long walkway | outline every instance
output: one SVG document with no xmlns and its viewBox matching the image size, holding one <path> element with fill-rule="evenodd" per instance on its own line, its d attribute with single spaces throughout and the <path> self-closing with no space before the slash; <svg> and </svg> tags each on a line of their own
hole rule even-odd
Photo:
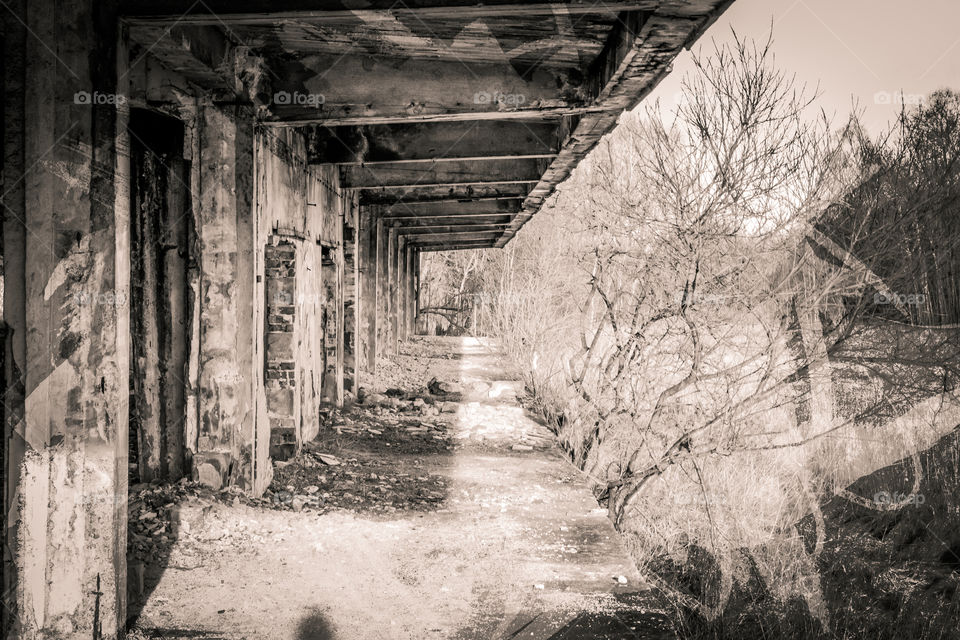
<svg viewBox="0 0 960 640">
<path fill-rule="evenodd" d="M 359 423 L 347 417 L 337 436 L 311 448 L 327 448 L 336 466 L 319 465 L 320 482 L 353 463 L 349 483 L 371 478 L 384 496 L 407 478 L 424 480 L 423 508 L 410 509 L 383 504 L 380 509 L 278 510 L 249 505 L 196 502 L 179 506 L 176 542 L 163 575 L 147 601 L 139 624 L 151 635 L 236 638 L 441 639 L 645 638 L 631 621 L 642 595 L 637 574 L 603 510 L 598 508 L 581 475 L 564 460 L 549 431 L 526 416 L 515 398 L 521 383 L 510 379 L 495 352 L 475 339 L 433 338 L 419 341 L 420 355 L 413 358 L 441 381 L 457 403 L 436 404 L 433 420 L 445 425 L 446 433 L 427 437 L 437 447 L 415 449 L 389 441 L 392 433 L 432 431 L 400 420 L 400 414 L 387 410 L 378 413 L 380 424 L 362 428 L 378 437 L 375 466 L 366 467 L 361 440 L 350 440 Z M 367 502 L 382 494 L 357 488 Z M 310 490 L 334 500 L 322 485 Z"/>
</svg>

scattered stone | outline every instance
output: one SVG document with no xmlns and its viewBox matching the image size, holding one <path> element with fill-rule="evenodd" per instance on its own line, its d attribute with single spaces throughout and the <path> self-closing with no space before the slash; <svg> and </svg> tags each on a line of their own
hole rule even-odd
<svg viewBox="0 0 960 640">
<path fill-rule="evenodd" d="M 341 464 L 340 460 L 333 455 L 320 453 L 315 455 L 320 461 L 329 466 L 337 466 Z"/>
<path fill-rule="evenodd" d="M 447 382 L 442 382 L 433 377 L 429 382 L 427 387 L 429 392 L 434 395 L 447 395 L 457 393 L 463 393 L 463 387 L 458 384 Z"/>
<path fill-rule="evenodd" d="M 470 385 L 471 391 L 478 394 L 482 393 L 486 393 L 490 387 L 488 383 L 481 381 L 475 381 Z"/>
<path fill-rule="evenodd" d="M 315 485 L 310 485 L 303 488 L 304 492 L 309 495 L 313 495 L 319 491 L 319 487 Z"/>
<path fill-rule="evenodd" d="M 292 509 L 296 512 L 300 512 L 303 508 L 307 501 L 306 496 L 300 495 L 294 495 L 291 500 L 291 505 Z"/>
<path fill-rule="evenodd" d="M 377 393 L 371 393 L 366 395 L 362 403 L 365 406 L 374 406 L 381 405 L 385 404 L 388 399 L 387 397 L 381 394 Z"/>
<path fill-rule="evenodd" d="M 619 584 L 624 585 L 628 583 L 628 579 L 624 576 L 620 575 L 615 577 L 616 580 Z"/>
</svg>

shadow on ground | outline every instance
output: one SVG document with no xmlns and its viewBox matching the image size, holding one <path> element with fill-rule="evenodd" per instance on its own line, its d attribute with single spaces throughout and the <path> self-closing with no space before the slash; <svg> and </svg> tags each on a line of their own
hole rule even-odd
<svg viewBox="0 0 960 640">
<path fill-rule="evenodd" d="M 177 540 L 177 536 L 171 525 L 170 504 L 180 500 L 190 493 L 190 487 L 182 484 L 134 484 L 129 489 L 128 506 L 127 556 L 128 596 L 127 617 L 128 625 L 135 624 L 146 602 L 159 583 L 161 578 L 169 563 L 172 550 Z"/>
<path fill-rule="evenodd" d="M 336 637 L 333 628 L 324 615 L 319 611 L 313 611 L 299 622 L 294 640 L 334 640 Z"/>
</svg>

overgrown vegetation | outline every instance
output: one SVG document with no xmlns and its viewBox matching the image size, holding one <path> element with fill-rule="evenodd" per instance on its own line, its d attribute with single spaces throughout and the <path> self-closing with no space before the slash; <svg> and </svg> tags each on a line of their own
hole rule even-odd
<svg viewBox="0 0 960 640">
<path fill-rule="evenodd" d="M 955 397 L 960 313 L 957 242 L 960 238 L 960 95 L 942 90 L 902 116 L 896 129 L 874 141 L 852 120 L 836 127 L 817 107 L 815 96 L 775 65 L 770 42 L 757 44 L 737 39 L 698 58 L 678 107 L 668 114 L 657 105 L 628 116 L 505 250 L 438 255 L 423 269 L 435 306 L 447 309 L 451 326 L 495 336 L 525 371 L 533 400 L 554 425 L 573 462 L 588 474 L 641 567 L 677 608 L 678 631 L 686 637 L 897 637 L 950 638 L 958 604 L 951 556 L 960 505 L 953 496 L 958 462 L 948 443 L 929 449 L 960 423 L 960 405 Z M 889 543 L 863 520 L 890 520 L 914 522 L 912 539 Z M 899 473 L 877 470 L 902 460 Z M 851 485 L 863 475 L 882 479 Z"/>
</svg>

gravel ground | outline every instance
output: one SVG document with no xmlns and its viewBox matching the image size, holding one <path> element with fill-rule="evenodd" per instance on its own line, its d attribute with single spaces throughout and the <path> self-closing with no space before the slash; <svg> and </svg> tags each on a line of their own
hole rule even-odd
<svg viewBox="0 0 960 640">
<path fill-rule="evenodd" d="M 420 339 L 408 346 L 390 383 L 370 391 L 359 405 L 326 415 L 322 434 L 296 458 L 279 466 L 269 492 L 257 500 L 225 492 L 213 494 L 187 482 L 173 487 L 144 486 L 130 519 L 144 525 L 142 538 L 133 538 L 132 566 L 143 564 L 144 602 L 133 638 L 317 638 L 362 639 L 625 638 L 649 637 L 650 615 L 640 613 L 648 595 L 602 508 L 598 509 L 581 475 L 558 453 L 551 433 L 525 415 L 515 399 L 520 388 L 489 349 L 472 339 Z"/>
</svg>

